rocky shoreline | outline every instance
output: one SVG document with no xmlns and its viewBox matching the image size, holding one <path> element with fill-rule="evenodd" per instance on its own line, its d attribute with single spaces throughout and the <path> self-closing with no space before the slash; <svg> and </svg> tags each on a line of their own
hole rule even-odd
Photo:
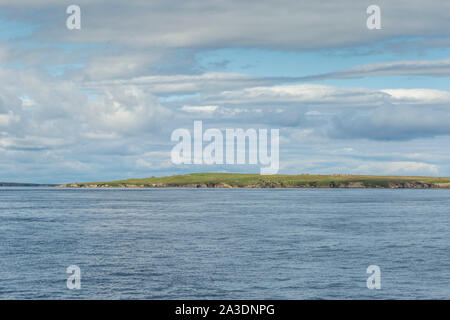
<svg viewBox="0 0 450 320">
<path fill-rule="evenodd" d="M 450 185 L 435 184 L 431 183 L 425 183 L 413 181 L 405 181 L 403 182 L 389 182 L 385 185 L 374 184 L 372 185 L 366 185 L 361 182 L 344 182 L 336 183 L 332 182 L 328 185 L 323 185 L 315 183 L 311 183 L 296 185 L 288 185 L 281 182 L 265 182 L 256 184 L 244 185 L 231 185 L 224 183 L 206 183 L 172 184 L 159 183 L 153 184 L 124 184 L 110 185 L 106 183 L 90 184 L 81 184 L 77 183 L 60 185 L 55 187 L 62 188 L 372 188 L 395 189 L 450 189 Z"/>
</svg>

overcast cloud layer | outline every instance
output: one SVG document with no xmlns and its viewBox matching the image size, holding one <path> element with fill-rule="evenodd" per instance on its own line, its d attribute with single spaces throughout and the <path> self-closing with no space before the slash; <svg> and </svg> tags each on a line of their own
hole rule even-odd
<svg viewBox="0 0 450 320">
<path fill-rule="evenodd" d="M 448 26 L 450 7 L 449 1 L 378 1 L 382 15 L 382 30 L 367 30 L 366 23 L 368 1 L 265 1 L 100 1 L 79 1 L 82 17 L 82 30 L 67 30 L 66 23 L 68 1 L 18 1 L 0 1 L 0 153 L 0 181 L 47 182 L 59 183 L 75 181 L 102 180 L 207 171 L 259 172 L 258 166 L 175 166 L 170 162 L 171 132 L 177 128 L 192 129 L 194 120 L 203 120 L 205 128 L 280 128 L 280 173 L 343 173 L 450 176 L 450 92 L 448 88 L 450 73 L 450 30 Z M 237 50 L 235 55 L 227 54 L 228 50 Z M 208 57 L 206 64 L 200 57 Z"/>
</svg>

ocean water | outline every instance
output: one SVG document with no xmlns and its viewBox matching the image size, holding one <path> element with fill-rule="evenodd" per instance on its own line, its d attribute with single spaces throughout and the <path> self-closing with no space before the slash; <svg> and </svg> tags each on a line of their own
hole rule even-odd
<svg viewBox="0 0 450 320">
<path fill-rule="evenodd" d="M 450 190 L 319 189 L 94 189 L 0 188 L 0 299 L 450 299 Z M 69 290 L 66 285 L 68 265 L 78 265 L 81 270 L 81 290 Z M 381 289 L 368 290 L 366 269 L 370 265 L 378 265 L 381 271 Z"/>
</svg>

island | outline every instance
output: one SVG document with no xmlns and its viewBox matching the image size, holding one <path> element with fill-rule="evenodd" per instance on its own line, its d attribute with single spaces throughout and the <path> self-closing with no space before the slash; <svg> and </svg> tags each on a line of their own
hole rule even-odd
<svg viewBox="0 0 450 320">
<path fill-rule="evenodd" d="M 167 177 L 152 177 L 140 179 L 130 179 L 104 182 L 70 183 L 57 186 L 63 188 L 422 188 L 450 189 L 450 178 L 438 177 L 387 176 L 353 175 L 336 174 L 328 175 L 315 175 L 309 174 L 287 175 L 267 175 L 251 174 L 229 173 L 194 173 L 190 174 L 166 176 Z"/>
</svg>

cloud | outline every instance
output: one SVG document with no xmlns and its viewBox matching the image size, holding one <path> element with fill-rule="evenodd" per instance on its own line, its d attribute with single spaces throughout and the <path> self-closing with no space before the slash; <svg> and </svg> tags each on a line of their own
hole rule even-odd
<svg viewBox="0 0 450 320">
<path fill-rule="evenodd" d="M 48 0 L 26 1 L 1 1 L 0 6 L 5 10 L 15 10 L 16 19 L 30 19 L 29 11 L 38 8 L 36 16 L 41 24 L 35 35 L 38 39 L 54 41 L 93 42 L 113 42 L 121 45 L 147 47 L 190 48 L 235 47 L 257 47 L 293 49 L 304 49 L 341 47 L 368 44 L 374 41 L 401 37 L 439 35 L 443 38 L 448 36 L 447 29 L 449 4 L 443 0 L 432 0 L 425 3 L 419 0 L 395 1 L 380 0 L 377 4 L 381 7 L 383 31 L 373 33 L 366 28 L 366 9 L 371 3 L 349 1 L 312 3 L 305 0 L 286 0 L 277 5 L 268 0 L 263 0 L 253 3 L 246 3 L 238 0 L 222 1 L 173 1 L 169 4 L 163 0 L 145 2 L 137 0 L 123 1 L 93 1 L 81 0 L 76 3 L 82 8 L 82 32 L 71 33 L 65 30 L 65 10 L 60 1 Z M 43 14 L 49 19 L 41 19 Z"/>
<path fill-rule="evenodd" d="M 181 110 L 190 113 L 201 113 L 210 114 L 217 110 L 218 108 L 218 106 L 189 106 L 185 105 L 181 107 Z"/>
<path fill-rule="evenodd" d="M 379 90 L 382 92 L 389 94 L 392 99 L 392 104 L 400 104 L 405 103 L 418 105 L 439 104 L 445 104 L 450 105 L 450 92 L 448 91 L 429 89 L 422 89 L 389 89 Z"/>
<path fill-rule="evenodd" d="M 330 54 L 368 52 L 380 49 L 398 53 L 419 46 L 449 48 L 448 13 L 450 5 L 447 1 L 380 1 L 383 29 L 373 32 L 366 29 L 366 7 L 372 3 L 346 0 L 338 2 L 282 1 L 276 4 L 268 0 L 247 3 L 240 1 L 122 1 L 78 1 L 82 11 L 82 30 L 70 32 L 65 26 L 67 3 L 56 0 L 0 1 L 3 21 L 14 21 L 30 30 L 15 38 L 16 30 L 8 29 L 8 40 L 0 42 L 0 153 L 0 176 L 44 182 L 43 176 L 62 182 L 77 180 L 111 179 L 170 173 L 175 169 L 166 157 L 171 147 L 170 134 L 174 128 L 191 128 L 194 120 L 204 120 L 205 127 L 280 128 L 286 172 L 306 171 L 328 173 L 333 170 L 360 173 L 420 173 L 435 174 L 450 171 L 442 137 L 450 135 L 450 92 L 423 87 L 411 89 L 392 88 L 376 89 L 346 87 L 312 84 L 308 81 L 396 75 L 446 77 L 450 74 L 450 60 L 412 60 L 359 65 L 352 68 L 305 77 L 262 77 L 266 69 L 255 60 L 254 74 L 234 72 L 208 72 L 208 68 L 231 69 L 241 62 L 221 56 L 203 69 L 196 62 L 196 53 L 225 48 L 249 48 Z M 407 145 L 402 153 L 411 155 L 379 153 L 386 148 L 397 152 L 401 143 Z M 419 140 L 434 147 L 431 151 L 419 144 Z M 366 147 L 367 152 L 356 152 Z"/>
<path fill-rule="evenodd" d="M 375 90 L 360 88 L 353 88 L 343 89 L 325 85 L 305 84 L 299 84 L 297 85 L 289 85 L 265 87 L 256 87 L 239 90 L 221 92 L 220 94 L 208 96 L 205 100 L 220 104 L 240 104 L 261 105 L 266 104 L 279 105 L 295 103 L 300 103 L 318 106 L 331 105 L 336 105 L 355 106 L 360 107 L 369 105 L 372 106 L 377 105 L 388 99 L 389 95 L 383 92 Z"/>
<path fill-rule="evenodd" d="M 370 111 L 353 113 L 347 112 L 340 113 L 332 118 L 332 124 L 328 132 L 328 136 L 336 138 L 351 139 L 368 139 L 389 141 L 392 140 L 408 140 L 425 137 L 432 137 L 450 134 L 450 111 L 449 107 L 437 107 L 427 108 L 419 106 L 397 106 L 393 107 L 380 107 Z"/>
<path fill-rule="evenodd" d="M 441 60 L 425 60 L 386 62 L 360 65 L 348 69 L 340 70 L 340 71 L 308 76 L 299 78 L 299 80 L 307 81 L 331 79 L 344 79 L 359 78 L 373 76 L 391 76 L 395 75 L 412 76 L 450 77 L 450 59 L 443 59 Z"/>
<path fill-rule="evenodd" d="M 109 140 L 115 138 L 151 133 L 155 135 L 165 133 L 165 123 L 171 121 L 176 122 L 177 116 L 170 110 L 161 105 L 159 101 L 151 94 L 133 86 L 108 87 L 96 96 L 90 96 L 81 90 L 74 82 L 56 80 L 39 73 L 27 71 L 17 72 L 10 70 L 0 69 L 0 82 L 4 84 L 0 89 L 0 138 L 4 148 L 29 148 L 34 145 L 37 149 L 62 147 L 80 143 L 90 139 L 98 140 L 103 139 Z"/>
<path fill-rule="evenodd" d="M 93 128 L 107 130 L 107 132 L 112 132 L 126 134 L 130 134 L 141 133 L 147 131 L 157 132 L 161 130 L 161 124 L 174 118 L 172 112 L 161 105 L 156 98 L 138 88 L 132 87 L 113 87 L 106 91 L 104 95 L 88 103 L 88 113 L 89 117 L 86 119 Z"/>
<path fill-rule="evenodd" d="M 20 117 L 16 115 L 14 115 L 12 111 L 10 111 L 6 114 L 1 114 L 0 112 L 0 127 L 5 127 L 9 126 L 14 122 L 18 122 L 20 119 Z"/>
<path fill-rule="evenodd" d="M 30 35 L 23 37 L 21 42 L 4 43 L 0 53 L 3 62 L 33 68 L 49 67 L 62 69 L 71 77 L 89 81 L 136 78 L 150 74 L 191 73 L 196 72 L 195 53 L 203 51 L 226 48 L 256 48 L 274 50 L 305 51 L 310 50 L 341 50 L 353 52 L 359 48 L 370 50 L 382 46 L 385 52 L 398 51 L 401 46 L 408 47 L 425 39 L 439 43 L 439 47 L 449 47 L 448 16 L 449 4 L 444 0 L 432 0 L 424 4 L 421 0 L 395 1 L 380 0 L 377 4 L 381 7 L 383 29 L 374 32 L 366 28 L 366 9 L 371 3 L 346 0 L 335 3 L 331 1 L 315 3 L 304 0 L 286 0 L 276 6 L 271 0 L 264 0 L 249 4 L 238 0 L 222 1 L 172 1 L 158 0 L 148 1 L 132 0 L 125 2 L 117 0 L 109 1 L 104 0 L 96 1 L 81 0 L 77 2 L 82 11 L 82 30 L 68 31 L 65 25 L 67 15 L 65 9 L 70 3 L 51 0 L 0 1 L 0 8 L 6 21 L 15 21 L 30 27 Z M 414 61 L 383 65 L 368 65 L 298 80 L 304 81 L 332 77 L 348 78 L 390 73 L 448 75 L 448 61 L 443 60 L 434 64 L 423 65 Z M 227 59 L 221 59 L 218 64 L 226 67 Z"/>
<path fill-rule="evenodd" d="M 200 74 L 191 74 L 159 75 L 110 80 L 96 81 L 90 81 L 82 82 L 81 86 L 86 89 L 97 90 L 107 88 L 111 86 L 120 86 L 124 85 L 142 87 L 156 95 L 167 95 L 182 94 L 223 91 L 229 89 L 235 89 L 245 87 L 251 87 L 259 85 L 275 84 L 287 80 L 284 78 L 273 78 L 257 77 L 241 73 L 221 72 L 208 72 Z"/>
<path fill-rule="evenodd" d="M 396 105 L 442 105 L 450 103 L 450 91 L 427 89 L 381 89 L 381 90 L 362 88 L 343 88 L 326 85 L 310 84 L 296 84 L 289 85 L 260 86 L 234 90 L 226 90 L 216 94 L 212 93 L 204 95 L 199 98 L 192 98 L 190 102 L 205 103 L 230 107 L 255 106 L 268 106 L 272 108 L 279 108 L 284 109 L 291 106 L 306 106 L 318 108 L 320 107 L 337 109 L 350 107 L 357 108 L 363 108 Z M 324 113 L 318 114 L 316 110 L 311 112 L 307 115 L 324 115 Z"/>
<path fill-rule="evenodd" d="M 435 176 L 439 174 L 438 166 L 431 164 L 424 163 L 420 162 L 394 161 L 389 162 L 371 162 L 362 164 L 356 167 L 354 171 L 363 172 L 367 174 L 373 174 L 377 175 L 381 174 L 390 175 L 409 175 L 413 174 L 418 175 L 428 175 Z"/>
</svg>

